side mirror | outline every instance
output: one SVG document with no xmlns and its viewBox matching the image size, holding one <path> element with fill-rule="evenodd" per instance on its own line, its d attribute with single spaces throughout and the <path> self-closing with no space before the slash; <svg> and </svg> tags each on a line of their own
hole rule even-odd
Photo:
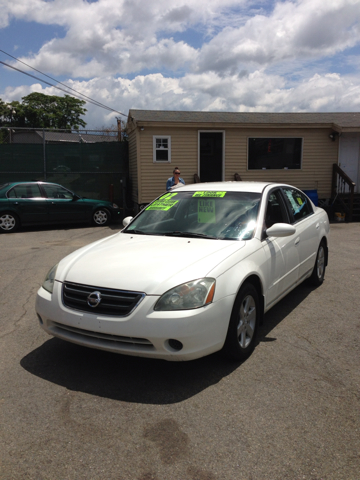
<svg viewBox="0 0 360 480">
<path fill-rule="evenodd" d="M 123 226 L 126 227 L 130 224 L 133 219 L 133 217 L 131 216 L 127 216 L 129 217 L 124 218 L 122 224 L 123 222 Z"/>
<path fill-rule="evenodd" d="M 293 235 L 296 231 L 295 227 L 291 225 L 283 223 L 277 223 L 273 225 L 270 228 L 266 229 L 266 233 L 268 237 L 285 237 Z"/>
</svg>

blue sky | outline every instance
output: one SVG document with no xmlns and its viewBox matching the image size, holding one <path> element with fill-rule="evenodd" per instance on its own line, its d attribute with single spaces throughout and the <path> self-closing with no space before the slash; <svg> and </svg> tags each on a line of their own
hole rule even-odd
<svg viewBox="0 0 360 480">
<path fill-rule="evenodd" d="M 140 0 L 0 0 L 0 49 L 113 109 L 127 114 L 130 108 L 175 110 L 252 111 L 360 111 L 360 0 L 298 0 L 294 1 L 208 0 L 158 0 L 151 2 Z M 54 88 L 0 64 L 0 98 L 4 101 L 18 100 L 34 91 L 57 95 L 64 94 Z M 88 104 L 85 120 L 90 128 L 114 125 L 116 114 Z M 40 76 L 4 53 L 0 52 L 1 61 Z"/>
</svg>

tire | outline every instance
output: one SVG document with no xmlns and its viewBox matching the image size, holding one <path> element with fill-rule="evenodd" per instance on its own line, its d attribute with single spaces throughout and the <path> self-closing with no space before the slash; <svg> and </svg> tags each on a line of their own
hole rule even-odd
<svg viewBox="0 0 360 480">
<path fill-rule="evenodd" d="M 110 213 L 107 209 L 103 208 L 98 208 L 93 212 L 92 219 L 92 223 L 96 226 L 104 226 L 109 224 L 110 222 L 111 217 Z"/>
<path fill-rule="evenodd" d="M 256 338 L 259 321 L 261 317 L 259 295 L 257 289 L 250 283 L 245 283 L 241 288 L 235 300 L 229 324 L 227 335 L 223 349 L 223 353 L 229 358 L 233 360 L 242 361 L 249 357 L 255 347 Z"/>
<path fill-rule="evenodd" d="M 319 286 L 323 283 L 325 275 L 326 263 L 326 246 L 323 240 L 320 244 L 317 254 L 315 263 L 313 271 L 309 279 L 311 284 L 315 286 Z"/>
<path fill-rule="evenodd" d="M 19 225 L 19 221 L 18 217 L 14 214 L 9 212 L 5 213 L 0 214 L 0 232 L 6 233 L 10 233 L 15 231 L 18 229 Z"/>
</svg>

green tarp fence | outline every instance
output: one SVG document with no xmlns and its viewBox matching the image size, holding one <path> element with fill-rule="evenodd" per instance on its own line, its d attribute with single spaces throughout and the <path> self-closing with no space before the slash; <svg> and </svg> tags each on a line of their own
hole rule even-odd
<svg viewBox="0 0 360 480">
<path fill-rule="evenodd" d="M 0 144 L 0 184 L 15 181 L 46 181 L 58 183 L 80 195 L 85 197 L 115 201 L 123 209 L 129 208 L 130 195 L 128 177 L 129 167 L 127 142 L 75 143 L 63 143 L 54 144 L 33 143 L 19 144 Z"/>
</svg>

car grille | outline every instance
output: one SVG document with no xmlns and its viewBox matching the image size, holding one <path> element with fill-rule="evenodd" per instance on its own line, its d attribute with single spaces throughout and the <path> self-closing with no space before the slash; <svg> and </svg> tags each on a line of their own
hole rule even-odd
<svg viewBox="0 0 360 480">
<path fill-rule="evenodd" d="M 86 339 L 94 345 L 99 347 L 103 346 L 126 347 L 138 347 L 146 349 L 153 348 L 153 344 L 149 340 L 135 337 L 128 337 L 108 334 L 86 330 L 55 322 L 51 322 L 50 327 L 54 334 L 71 341 L 81 341 L 81 339 Z"/>
<path fill-rule="evenodd" d="M 67 282 L 63 284 L 62 296 L 64 305 L 70 308 L 99 315 L 119 316 L 123 317 L 128 315 L 135 309 L 145 296 L 145 293 L 133 292 L 83 285 Z M 88 303 L 88 296 L 97 291 L 101 297 L 100 303 L 95 307 L 90 306 Z"/>
</svg>

